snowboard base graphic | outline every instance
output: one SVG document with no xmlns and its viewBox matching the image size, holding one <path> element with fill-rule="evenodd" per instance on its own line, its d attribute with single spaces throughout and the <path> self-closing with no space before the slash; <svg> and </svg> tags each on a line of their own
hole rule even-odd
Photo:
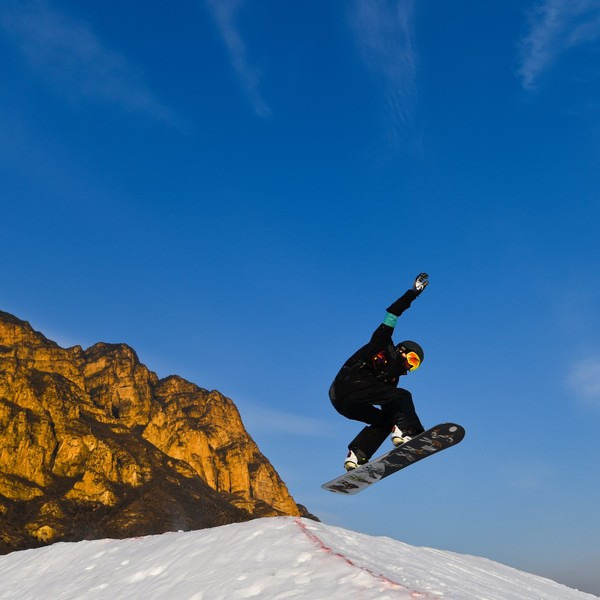
<svg viewBox="0 0 600 600">
<path fill-rule="evenodd" d="M 386 477 L 400 470 L 425 458 L 457 444 L 464 438 L 465 431 L 462 426 L 452 423 L 443 423 L 435 426 L 420 434 L 401 446 L 395 448 L 383 455 L 322 485 L 322 488 L 335 493 L 351 495 L 359 492 Z"/>
</svg>

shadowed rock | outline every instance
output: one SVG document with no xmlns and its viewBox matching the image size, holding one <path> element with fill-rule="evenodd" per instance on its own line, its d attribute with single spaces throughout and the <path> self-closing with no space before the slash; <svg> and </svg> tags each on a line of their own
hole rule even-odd
<svg viewBox="0 0 600 600">
<path fill-rule="evenodd" d="M 12 315 L 0 311 L 0 553 L 57 542 L 108 537 L 126 537 L 209 527 L 263 516 L 290 515 L 309 516 L 305 508 L 295 503 L 282 480 L 246 431 L 234 403 L 216 391 L 208 391 L 174 375 L 161 380 L 139 361 L 135 351 L 126 345 L 99 343 L 84 351 L 80 346 L 64 349 Z"/>
</svg>

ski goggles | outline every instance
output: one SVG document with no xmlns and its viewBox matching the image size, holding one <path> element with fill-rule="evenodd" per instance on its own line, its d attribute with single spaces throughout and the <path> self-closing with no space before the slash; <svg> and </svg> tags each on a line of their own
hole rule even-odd
<svg viewBox="0 0 600 600">
<path fill-rule="evenodd" d="M 421 361 L 418 355 L 415 352 L 411 351 L 406 353 L 406 359 L 407 367 L 408 371 L 415 371 L 419 366 Z"/>
</svg>

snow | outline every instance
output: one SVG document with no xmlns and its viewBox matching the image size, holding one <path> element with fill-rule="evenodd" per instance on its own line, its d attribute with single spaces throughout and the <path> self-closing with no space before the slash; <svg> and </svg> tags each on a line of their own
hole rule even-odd
<svg viewBox="0 0 600 600">
<path fill-rule="evenodd" d="M 466 600 L 590 600 L 596 597 L 486 559 L 428 548 L 416 547 L 385 537 L 374 537 L 304 519 L 282 517 L 261 519 L 209 529 L 121 540 L 107 539 L 74 543 L 59 543 L 43 548 L 16 552 L 0 557 L 0 599 L 5 600 L 79 599 L 92 600 L 144 599 L 231 600 L 250 598 L 271 599 L 407 599 L 412 598 Z"/>
</svg>

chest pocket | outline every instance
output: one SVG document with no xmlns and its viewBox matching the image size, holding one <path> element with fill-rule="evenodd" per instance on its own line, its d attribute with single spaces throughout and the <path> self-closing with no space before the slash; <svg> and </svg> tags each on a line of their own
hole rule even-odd
<svg viewBox="0 0 600 600">
<path fill-rule="evenodd" d="M 374 370 L 377 372 L 385 371 L 389 361 L 385 351 L 382 351 L 372 357 L 372 362 Z"/>
</svg>

